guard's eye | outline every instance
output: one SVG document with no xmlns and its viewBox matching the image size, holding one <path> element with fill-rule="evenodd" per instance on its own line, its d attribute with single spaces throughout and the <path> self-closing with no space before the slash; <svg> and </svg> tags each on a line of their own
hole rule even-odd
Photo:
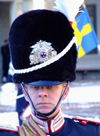
<svg viewBox="0 0 100 136">
<path fill-rule="evenodd" d="M 28 86 L 28 89 L 31 89 L 38 90 L 40 87 Z"/>
<path fill-rule="evenodd" d="M 41 87 L 33 87 L 33 89 L 37 90 Z"/>
<path fill-rule="evenodd" d="M 45 88 L 49 89 L 53 89 L 57 86 L 53 85 L 55 86 L 48 86 Z"/>
</svg>

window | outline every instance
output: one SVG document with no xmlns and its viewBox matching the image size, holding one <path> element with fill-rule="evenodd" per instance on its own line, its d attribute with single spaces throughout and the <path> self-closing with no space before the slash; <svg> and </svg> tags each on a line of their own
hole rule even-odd
<svg viewBox="0 0 100 136">
<path fill-rule="evenodd" d="M 96 5 L 86 5 L 90 18 L 95 31 L 96 33 Z M 97 48 L 88 53 L 89 54 L 96 54 L 97 52 Z"/>
</svg>

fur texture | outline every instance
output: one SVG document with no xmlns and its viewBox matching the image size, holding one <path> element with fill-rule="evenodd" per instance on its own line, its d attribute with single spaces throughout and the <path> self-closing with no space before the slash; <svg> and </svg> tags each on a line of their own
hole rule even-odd
<svg viewBox="0 0 100 136">
<path fill-rule="evenodd" d="M 73 30 L 70 25 L 69 22 L 65 16 L 61 13 L 57 11 L 41 10 L 33 10 L 35 11 L 30 11 L 18 17 L 13 23 L 10 29 L 9 36 L 10 49 L 12 62 L 15 69 L 23 69 L 31 67 L 30 65 L 29 56 L 32 49 L 30 47 L 40 40 L 41 40 L 52 43 L 52 47 L 59 53 L 66 47 L 74 35 Z M 64 81 L 71 81 L 75 80 L 75 75 L 76 63 L 77 55 L 76 46 L 77 45 L 73 44 L 72 48 L 60 59 L 52 64 L 38 70 L 23 74 L 14 74 L 13 79 L 15 83 L 20 83 L 22 82 L 27 83 L 40 80 L 59 81 L 63 82 Z"/>
</svg>

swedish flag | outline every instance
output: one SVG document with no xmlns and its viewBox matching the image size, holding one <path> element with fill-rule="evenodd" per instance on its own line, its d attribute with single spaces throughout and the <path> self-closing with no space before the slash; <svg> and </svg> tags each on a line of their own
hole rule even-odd
<svg viewBox="0 0 100 136">
<path fill-rule="evenodd" d="M 73 23 L 72 26 L 75 32 L 75 36 L 77 40 L 77 42 L 78 48 L 77 46 L 78 54 L 78 58 L 80 58 L 91 51 L 92 50 L 94 49 L 99 45 L 98 40 L 97 38 L 91 22 L 86 8 L 84 3 L 84 7 L 83 12 L 80 13 L 76 19 L 76 22 Z"/>
</svg>

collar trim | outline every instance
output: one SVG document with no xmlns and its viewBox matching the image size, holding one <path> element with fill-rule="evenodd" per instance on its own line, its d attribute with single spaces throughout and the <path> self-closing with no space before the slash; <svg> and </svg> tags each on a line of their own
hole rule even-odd
<svg viewBox="0 0 100 136">
<path fill-rule="evenodd" d="M 57 131 L 63 126 L 65 121 L 64 120 L 63 113 L 62 115 L 61 109 L 56 116 L 52 119 L 50 121 L 50 126 L 47 121 L 44 121 L 38 118 L 33 114 L 32 113 L 32 117 L 37 124 L 44 132 L 49 133 L 49 132 L 53 133 Z"/>
</svg>

